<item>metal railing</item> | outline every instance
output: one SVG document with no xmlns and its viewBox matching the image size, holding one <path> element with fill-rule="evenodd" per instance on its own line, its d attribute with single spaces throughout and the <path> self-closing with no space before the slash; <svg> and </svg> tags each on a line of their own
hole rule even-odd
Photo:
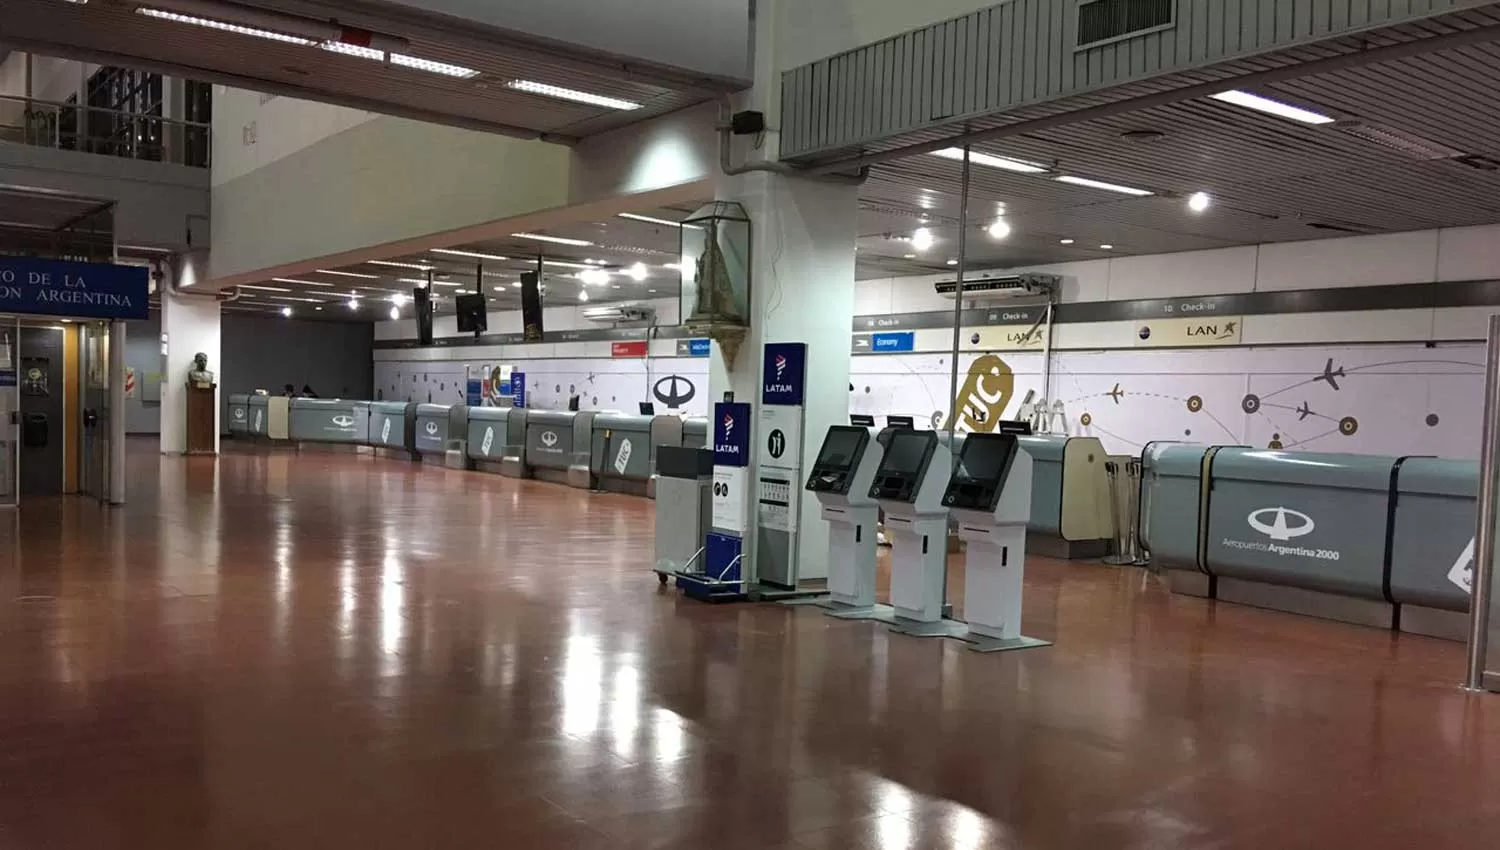
<svg viewBox="0 0 1500 850">
<path fill-rule="evenodd" d="M 209 166 L 212 146 L 210 125 L 151 115 L 4 95 L 0 95 L 0 141 L 42 147 L 205 168 Z"/>
</svg>

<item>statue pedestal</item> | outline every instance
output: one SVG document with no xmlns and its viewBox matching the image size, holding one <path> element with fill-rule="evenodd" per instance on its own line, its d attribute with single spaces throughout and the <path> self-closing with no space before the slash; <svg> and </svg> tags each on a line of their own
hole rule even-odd
<svg viewBox="0 0 1500 850">
<path fill-rule="evenodd" d="M 216 455 L 217 384 L 210 387 L 197 387 L 190 384 L 187 386 L 186 413 L 186 455 Z"/>
</svg>

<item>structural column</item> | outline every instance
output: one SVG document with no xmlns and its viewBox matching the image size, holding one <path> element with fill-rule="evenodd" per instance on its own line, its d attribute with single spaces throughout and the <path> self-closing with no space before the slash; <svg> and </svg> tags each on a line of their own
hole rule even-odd
<svg viewBox="0 0 1500 850">
<path fill-rule="evenodd" d="M 766 343 L 793 342 L 806 344 L 805 424 L 800 468 L 809 470 L 829 426 L 847 423 L 854 297 L 857 196 L 856 186 L 763 172 L 756 172 L 723 179 L 716 193 L 723 200 L 739 201 L 751 218 L 751 279 L 749 333 L 733 363 L 725 361 L 722 350 L 715 345 L 710 368 L 710 403 L 722 400 L 725 392 L 732 391 L 737 401 L 753 404 L 751 423 L 761 422 L 762 350 Z M 815 499 L 798 499 L 796 559 L 803 577 L 826 577 L 828 531 Z M 768 434 L 753 433 L 751 458 L 759 456 L 755 448 L 768 439 Z M 752 487 L 750 526 L 754 530 L 756 495 Z M 751 468 L 750 482 L 759 481 L 759 469 Z"/>
<path fill-rule="evenodd" d="M 164 271 L 164 279 L 159 283 L 162 307 L 162 335 L 165 361 L 162 389 L 160 446 L 163 454 L 183 454 L 187 449 L 187 381 L 196 353 L 207 354 L 210 370 L 216 372 L 221 387 L 224 365 L 221 361 L 221 309 L 215 293 L 198 291 L 196 285 L 207 277 L 207 254 L 195 252 L 178 256 Z M 219 419 L 222 403 L 216 405 L 213 449 L 217 453 L 219 446 Z"/>
</svg>

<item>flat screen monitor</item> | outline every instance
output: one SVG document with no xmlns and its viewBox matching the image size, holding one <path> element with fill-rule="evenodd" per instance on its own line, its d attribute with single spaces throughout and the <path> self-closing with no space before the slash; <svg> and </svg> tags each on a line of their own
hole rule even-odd
<svg viewBox="0 0 1500 850">
<path fill-rule="evenodd" d="M 487 331 L 487 316 L 485 296 L 481 294 L 467 294 L 455 296 L 455 306 L 457 313 L 457 328 L 460 333 L 481 333 Z"/>
<path fill-rule="evenodd" d="M 920 473 L 922 464 L 928 453 L 928 447 L 933 436 L 931 432 L 901 431 L 892 435 L 879 470 L 880 476 L 898 476 L 911 477 Z"/>
<path fill-rule="evenodd" d="M 639 402 L 639 414 L 643 416 L 655 416 L 654 404 L 650 402 Z"/>
<path fill-rule="evenodd" d="M 859 451 L 862 442 L 868 439 L 868 433 L 863 429 L 851 427 L 834 427 L 829 430 L 815 463 L 816 467 L 852 467 L 856 460 L 855 454 Z"/>
<path fill-rule="evenodd" d="M 958 478 L 976 481 L 993 481 L 1002 480 L 1015 454 L 1017 443 L 1012 435 L 971 435 L 966 439 L 959 461 Z"/>
<path fill-rule="evenodd" d="M 568 411 L 573 412 L 578 412 L 580 409 L 580 396 L 574 395 L 570 397 L 568 404 Z"/>
</svg>

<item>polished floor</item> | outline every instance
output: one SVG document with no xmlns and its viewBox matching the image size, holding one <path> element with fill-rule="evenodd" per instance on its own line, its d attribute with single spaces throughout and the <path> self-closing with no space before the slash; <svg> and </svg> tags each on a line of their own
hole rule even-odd
<svg viewBox="0 0 1500 850">
<path fill-rule="evenodd" d="M 989 656 L 781 606 L 702 606 L 659 588 L 652 574 L 650 502 L 352 455 L 228 454 L 219 459 L 160 459 L 143 443 L 130 455 L 130 505 L 109 511 L 78 500 L 39 501 L 0 515 L 0 850 L 167 848 L 707 848 L 1456 848 L 1494 847 L 1500 835 L 1500 700 L 1459 692 L 1463 648 L 1455 644 L 1171 596 L 1145 572 L 1039 560 L 1028 563 L 1027 631 L 1057 642 L 1052 648 Z"/>
</svg>

